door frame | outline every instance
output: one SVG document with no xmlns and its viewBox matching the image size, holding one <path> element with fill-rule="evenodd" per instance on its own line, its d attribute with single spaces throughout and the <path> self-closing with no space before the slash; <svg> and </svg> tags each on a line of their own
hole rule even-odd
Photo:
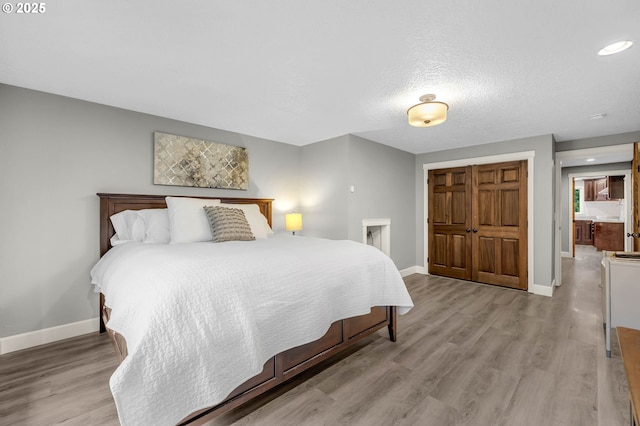
<svg viewBox="0 0 640 426">
<path fill-rule="evenodd" d="M 631 185 L 631 169 L 620 169 L 616 170 L 609 170 L 589 172 L 573 173 L 568 174 L 569 184 L 569 208 L 570 215 L 575 215 L 573 211 L 576 208 L 571 209 L 573 202 L 573 194 L 571 182 L 577 178 L 585 178 L 601 176 L 624 176 L 624 194 L 625 198 L 624 231 L 625 235 L 629 232 L 634 232 L 630 230 L 633 223 L 632 214 Z M 573 223 L 570 218 L 569 225 L 569 257 L 575 257 L 574 230 Z M 633 241 L 625 237 L 624 251 L 632 251 L 632 247 Z"/>
<path fill-rule="evenodd" d="M 555 152 L 555 200 L 554 204 L 555 236 L 555 258 L 554 262 L 555 268 L 555 285 L 558 286 L 562 284 L 561 278 L 562 276 L 562 220 L 561 211 L 562 207 L 561 200 L 561 190 L 562 160 L 590 157 L 599 157 L 597 156 L 624 153 L 632 153 L 634 148 L 634 143 L 624 143 L 626 144 L 611 145 L 598 147 Z M 570 237 L 572 239 L 573 232 L 571 223 L 569 227 Z"/>
<path fill-rule="evenodd" d="M 427 258 L 429 253 L 428 240 L 428 228 L 427 223 L 428 211 L 428 191 L 429 189 L 427 181 L 429 170 L 474 165 L 497 163 L 526 160 L 528 173 L 527 184 L 527 218 L 528 222 L 527 243 L 527 265 L 528 277 L 527 284 L 528 292 L 550 296 L 552 295 L 552 289 L 547 286 L 536 286 L 534 278 L 534 210 L 533 194 L 534 192 L 534 163 L 535 151 L 523 151 L 506 154 L 502 154 L 453 160 L 423 164 L 423 177 L 424 187 L 423 198 L 424 206 L 423 215 L 424 233 L 423 237 L 424 245 L 424 263 L 426 272 L 428 275 L 428 265 Z"/>
</svg>

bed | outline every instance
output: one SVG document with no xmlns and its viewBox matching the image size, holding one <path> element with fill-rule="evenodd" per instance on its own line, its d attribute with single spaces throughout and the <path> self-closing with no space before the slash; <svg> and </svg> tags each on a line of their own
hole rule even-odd
<svg viewBox="0 0 640 426">
<path fill-rule="evenodd" d="M 195 371 L 184 370 L 181 376 L 188 377 L 185 381 L 192 380 L 200 386 L 200 382 L 207 382 L 205 394 L 208 392 L 210 382 L 218 380 L 224 382 L 228 376 L 233 376 L 235 383 L 233 388 L 221 391 L 225 395 L 222 399 L 219 394 L 210 398 L 206 394 L 201 401 L 208 401 L 207 405 L 199 402 L 195 405 L 199 408 L 193 410 L 193 404 L 188 411 L 173 418 L 162 416 L 153 418 L 154 424 L 166 423 L 193 424 L 201 424 L 254 398 L 260 395 L 349 347 L 359 340 L 387 326 L 391 342 L 396 340 L 397 333 L 396 329 L 398 309 L 396 305 L 400 306 L 400 313 L 406 312 L 413 306 L 406 289 L 402 283 L 402 289 L 392 291 L 386 288 L 375 293 L 398 302 L 380 307 L 377 303 L 369 301 L 370 307 L 369 313 L 363 313 L 346 317 L 341 316 L 351 308 L 342 308 L 343 302 L 339 301 L 329 308 L 323 307 L 321 312 L 328 311 L 332 314 L 322 315 L 324 322 L 332 315 L 340 318 L 327 323 L 323 331 L 324 335 L 319 334 L 312 339 L 301 340 L 297 337 L 288 337 L 302 331 L 297 328 L 306 327 L 307 319 L 297 322 L 297 318 L 304 316 L 299 308 L 286 307 L 295 318 L 290 320 L 286 316 L 274 317 L 274 323 L 271 328 L 277 329 L 277 335 L 282 336 L 272 341 L 266 338 L 264 342 L 256 343 L 256 347 L 263 345 L 267 347 L 272 351 L 276 348 L 282 348 L 266 357 L 263 352 L 256 356 L 261 360 L 258 369 L 238 367 L 235 359 L 244 357 L 247 352 L 252 352 L 253 348 L 245 349 L 233 355 L 234 344 L 228 344 L 222 348 L 198 338 L 180 346 L 181 356 L 189 357 L 193 345 L 193 350 L 200 360 L 204 351 L 209 357 L 209 352 L 221 351 L 232 354 L 232 358 L 221 365 L 214 365 L 209 368 L 194 368 Z M 278 250 L 291 250 L 288 246 L 295 245 L 294 253 L 301 253 L 306 251 L 310 253 L 319 253 L 336 250 L 330 244 L 343 245 L 346 251 L 363 250 L 359 247 L 368 247 L 358 243 L 346 242 L 310 241 L 314 239 L 293 237 L 287 240 L 272 238 L 253 242 L 244 247 L 242 242 L 234 242 L 219 244 L 204 243 L 184 244 L 165 244 L 147 245 L 140 243 L 120 245 L 114 250 L 111 244 L 111 240 L 115 233 L 110 217 L 121 212 L 133 210 L 163 209 L 168 206 L 164 195 L 140 195 L 99 193 L 100 201 L 100 252 L 103 263 L 115 262 L 120 259 L 124 262 L 134 258 L 143 260 L 147 257 L 153 255 L 165 259 L 177 250 L 187 253 L 188 258 L 196 258 L 210 255 L 212 259 L 218 259 L 230 267 L 231 280 L 243 284 L 261 281 L 255 278 L 265 276 L 262 272 L 252 275 L 252 269 L 247 269 L 240 266 L 234 270 L 232 266 L 233 262 L 227 259 L 235 259 L 249 251 L 246 247 L 251 247 L 259 252 L 261 245 L 272 257 L 263 254 L 264 263 L 269 263 L 277 258 Z M 150 390 L 149 385 L 136 390 L 131 384 L 133 379 L 129 378 L 127 388 L 133 387 L 132 391 L 122 392 L 120 380 L 114 386 L 114 378 L 127 362 L 131 361 L 128 366 L 135 365 L 138 354 L 143 346 L 144 339 L 129 331 L 130 338 L 126 339 L 121 332 L 123 323 L 132 323 L 131 318 L 135 318 L 140 312 L 135 312 L 124 320 L 115 318 L 120 313 L 122 318 L 126 318 L 118 309 L 122 311 L 130 311 L 132 306 L 140 306 L 141 312 L 145 312 L 141 306 L 153 305 L 148 299 L 157 299 L 155 287 L 151 293 L 147 290 L 133 291 L 131 296 L 120 288 L 116 290 L 100 292 L 100 331 L 108 333 L 114 346 L 117 355 L 122 363 L 112 377 L 111 386 L 119 413 L 120 419 L 123 424 L 136 424 L 140 418 L 135 413 L 137 405 L 127 402 L 136 395 L 146 395 L 154 393 L 163 394 L 169 400 L 164 405 L 173 403 L 173 399 L 180 399 L 183 391 L 178 390 L 182 385 L 187 393 L 193 387 L 189 383 L 177 385 L 176 389 L 168 390 L 159 385 L 159 389 Z M 236 198 L 219 198 L 220 203 L 238 205 L 257 205 L 269 226 L 271 225 L 272 199 Z M 154 311 L 142 320 L 147 328 L 157 328 L 161 330 L 179 327 L 183 330 L 187 330 L 184 324 L 176 325 L 172 323 L 178 317 L 174 315 L 171 324 L 164 323 L 162 315 Z M 384 273 L 395 280 L 395 275 L 400 276 L 391 261 L 387 259 L 381 267 Z M 229 327 L 236 330 L 235 333 L 241 334 L 247 329 L 246 324 L 240 324 L 244 318 L 237 320 L 231 320 Z M 150 368 L 147 361 L 142 362 L 147 370 L 136 371 L 137 376 L 142 381 Z M 141 415 L 145 422 L 151 420 L 154 410 L 147 413 L 141 408 Z M 246 301 L 253 297 L 260 302 L 264 296 L 258 292 L 246 297 Z M 190 321 L 188 313 L 179 314 L 179 321 Z M 317 311 L 321 308 L 307 305 L 303 311 Z M 157 273 L 163 275 L 171 275 L 174 269 L 167 269 Z M 291 280 L 299 279 L 301 275 L 296 273 L 288 273 Z M 227 306 L 219 307 L 208 312 L 222 312 Z M 257 316 L 261 309 L 251 308 L 251 314 Z M 155 280 L 154 284 L 160 281 L 157 276 L 150 275 L 149 280 Z M 213 350 L 203 350 L 201 345 L 209 344 Z M 186 358 L 189 366 L 198 364 L 190 358 Z M 161 361 L 159 366 L 151 367 L 153 371 L 164 368 Z M 136 351 L 131 357 L 128 346 L 133 346 Z M 226 313 L 230 316 L 236 315 L 237 308 Z M 184 332 L 185 335 L 202 333 L 200 329 L 196 332 Z M 299 343 L 282 347 L 285 342 L 295 342 Z M 194 270 L 193 275 L 200 272 L 194 267 L 190 267 L 189 271 Z M 247 285 L 253 293 L 257 285 Z M 181 278 L 196 281 L 196 278 L 183 277 L 181 272 Z M 237 303 L 241 304 L 245 303 L 245 295 Z M 200 328 L 204 327 L 199 320 L 195 327 Z M 198 297 L 202 300 L 215 299 L 212 297 Z M 128 278 L 136 276 L 135 274 L 122 274 Z M 357 289 L 357 284 L 351 284 L 347 291 L 351 288 Z M 317 322 L 315 315 L 307 322 Z M 124 395 L 117 397 L 114 388 Z M 305 270 L 309 270 L 313 274 L 310 262 Z M 251 339 L 261 340 L 260 336 L 251 336 Z M 295 291 L 305 293 L 309 291 L 300 289 Z M 171 344 L 164 342 L 164 346 L 171 348 Z M 265 324 L 264 316 L 258 323 Z M 189 293 L 181 287 L 180 293 Z M 307 295 L 307 297 L 320 297 L 320 295 Z M 162 399 L 156 405 L 162 407 Z M 222 260 L 227 254 L 232 257 Z M 333 278 L 327 278 L 326 282 L 331 282 Z M 223 379 L 217 379 L 219 375 L 224 375 Z M 366 271 L 360 271 L 359 274 L 366 274 Z M 138 282 L 145 281 L 137 277 Z M 103 290 L 97 284 L 96 289 Z M 198 199 L 206 197 L 189 197 Z M 149 274 L 144 273 L 145 280 Z M 156 347 L 152 352 L 159 351 Z M 111 296 L 111 302 L 106 294 Z M 170 393 L 176 391 L 176 396 Z M 113 275 L 108 272 L 105 276 Z M 280 276 L 277 280 L 284 280 Z M 227 303 L 232 306 L 233 301 Z M 337 269 L 331 266 L 330 270 Z M 115 325 L 111 327 L 112 320 Z M 161 294 L 161 289 L 156 291 Z M 296 286 L 290 285 L 290 289 Z M 117 380 L 124 376 L 120 375 Z M 253 355 L 246 355 L 248 358 Z M 264 306 L 273 306 L 268 304 Z"/>
</svg>

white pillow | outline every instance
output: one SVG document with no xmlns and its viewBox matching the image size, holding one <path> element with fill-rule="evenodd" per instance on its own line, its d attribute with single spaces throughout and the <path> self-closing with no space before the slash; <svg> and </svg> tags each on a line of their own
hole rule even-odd
<svg viewBox="0 0 640 426">
<path fill-rule="evenodd" d="M 205 199 L 182 197 L 166 197 L 169 217 L 170 243 L 183 243 L 205 241 L 212 241 L 212 235 L 209 223 L 203 207 L 211 205 L 220 205 L 220 199 Z"/>
<path fill-rule="evenodd" d="M 267 220 L 256 204 L 229 204 L 221 203 L 220 206 L 224 207 L 241 209 L 245 214 L 245 216 L 253 234 L 256 239 L 266 239 L 268 234 L 273 234 L 273 232 L 269 226 Z"/>
<path fill-rule="evenodd" d="M 159 244 L 166 244 L 170 242 L 170 226 L 168 209 L 145 209 L 137 212 L 144 222 L 144 237 L 142 241 L 144 243 Z"/>
<path fill-rule="evenodd" d="M 116 233 L 111 239 L 111 245 L 113 246 L 131 241 L 147 243 L 166 243 L 170 242 L 168 209 L 144 209 L 142 210 L 126 210 L 111 216 L 110 218 Z"/>
<path fill-rule="evenodd" d="M 117 245 L 122 244 L 129 242 L 128 240 L 121 240 L 119 239 L 117 234 L 115 234 L 111 237 L 110 242 L 111 246 L 113 247 Z"/>
<path fill-rule="evenodd" d="M 145 231 L 144 228 L 144 222 L 137 212 L 132 210 L 126 210 L 110 216 L 110 218 L 117 236 L 117 240 L 121 242 L 130 241 L 136 241 L 141 242 L 144 238 Z"/>
</svg>

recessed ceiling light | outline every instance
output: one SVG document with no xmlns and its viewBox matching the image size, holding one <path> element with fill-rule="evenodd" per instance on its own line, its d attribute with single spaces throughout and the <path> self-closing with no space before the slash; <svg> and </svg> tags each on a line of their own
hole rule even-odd
<svg viewBox="0 0 640 426">
<path fill-rule="evenodd" d="M 601 49 L 598 53 L 598 55 L 603 56 L 615 54 L 623 51 L 629 48 L 634 44 L 630 41 L 620 41 L 622 42 L 617 42 L 609 45 Z"/>
<path fill-rule="evenodd" d="M 601 119 L 605 118 L 607 114 L 605 113 L 597 113 L 599 114 L 595 114 L 588 117 L 589 120 L 594 120 Z"/>
<path fill-rule="evenodd" d="M 593 158 L 589 158 L 585 160 L 587 161 L 585 162 L 592 162 L 596 160 Z"/>
</svg>

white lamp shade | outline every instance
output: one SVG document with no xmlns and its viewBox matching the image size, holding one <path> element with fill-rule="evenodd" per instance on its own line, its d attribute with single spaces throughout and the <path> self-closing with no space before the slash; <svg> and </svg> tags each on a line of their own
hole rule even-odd
<svg viewBox="0 0 640 426">
<path fill-rule="evenodd" d="M 425 127 L 437 125 L 445 121 L 447 117 L 448 105 L 442 102 L 425 102 L 412 106 L 407 112 L 409 125 L 416 127 Z"/>
<path fill-rule="evenodd" d="M 302 217 L 301 213 L 290 213 L 285 215 L 285 227 L 287 231 L 297 231 L 303 229 L 302 224 Z"/>
</svg>

